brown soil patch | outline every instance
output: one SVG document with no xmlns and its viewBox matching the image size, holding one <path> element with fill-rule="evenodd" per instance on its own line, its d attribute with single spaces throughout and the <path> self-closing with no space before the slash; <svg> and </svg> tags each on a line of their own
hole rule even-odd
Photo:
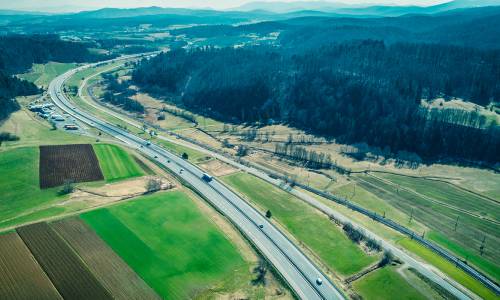
<svg viewBox="0 0 500 300">
<path fill-rule="evenodd" d="M 149 176 L 151 177 L 144 177 L 113 183 L 98 187 L 81 187 L 71 194 L 69 200 L 60 203 L 59 205 L 66 205 L 70 203 L 83 202 L 88 206 L 92 207 L 99 206 L 114 202 L 133 198 L 144 194 L 147 192 L 146 187 L 147 181 L 151 178 L 156 178 L 162 181 L 161 189 L 166 190 L 174 188 L 174 184 L 170 181 L 164 178 Z"/>
<path fill-rule="evenodd" d="M 80 258 L 60 236 L 46 223 L 39 223 L 15 229 L 54 285 L 64 299 L 112 299 L 109 293 L 94 276 L 83 263 Z"/>
<path fill-rule="evenodd" d="M 114 299 L 161 299 L 128 265 L 86 224 L 78 217 L 74 217 L 50 224 L 70 245 L 80 256 L 90 270 L 103 285 L 112 295 Z"/>
<path fill-rule="evenodd" d="M 13 232 L 0 237 L 0 299 L 62 299 L 62 298 L 40 266 L 33 257 L 28 249 L 17 233 Z"/>
<path fill-rule="evenodd" d="M 200 167 L 208 172 L 213 175 L 218 177 L 219 176 L 223 176 L 231 174 L 237 172 L 238 170 L 230 165 L 221 161 L 217 159 L 213 159 L 209 161 L 198 165 L 200 166 Z"/>
<path fill-rule="evenodd" d="M 74 145 L 40 146 L 40 164 L 39 168 L 40 188 L 42 189 L 59 186 L 65 183 L 65 181 L 80 182 L 84 182 L 104 180 L 97 157 L 91 144 L 76 144 Z"/>
</svg>

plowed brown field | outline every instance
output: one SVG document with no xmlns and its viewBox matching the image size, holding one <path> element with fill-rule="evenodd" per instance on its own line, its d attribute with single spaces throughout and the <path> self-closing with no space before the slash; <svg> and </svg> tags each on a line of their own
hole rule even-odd
<svg viewBox="0 0 500 300">
<path fill-rule="evenodd" d="M 0 236 L 0 299 L 11 299 L 15 300 L 20 299 L 62 299 L 58 292 L 52 284 L 49 279 L 32 255 L 17 233 L 13 232 L 5 235 Z"/>
<path fill-rule="evenodd" d="M 65 299 L 112 299 L 110 293 L 102 286 L 77 255 L 61 237 L 46 223 L 38 223 L 16 229 L 19 235 L 25 243 L 59 292 Z"/>
<path fill-rule="evenodd" d="M 65 183 L 65 181 L 80 182 L 84 182 L 104 180 L 102 172 L 100 168 L 98 160 L 92 146 L 88 144 L 74 145 L 40 146 L 40 164 L 39 168 L 40 186 L 41 189 L 59 186 Z"/>
<path fill-rule="evenodd" d="M 103 285 L 112 295 L 116 299 L 161 299 L 128 265 L 87 225 L 77 217 L 75 217 L 50 224 L 70 245 L 80 256 L 90 270 Z"/>
</svg>

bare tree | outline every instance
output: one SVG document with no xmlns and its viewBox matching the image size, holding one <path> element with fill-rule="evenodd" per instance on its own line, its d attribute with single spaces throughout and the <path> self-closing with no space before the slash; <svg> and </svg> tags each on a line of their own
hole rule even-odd
<svg viewBox="0 0 500 300">
<path fill-rule="evenodd" d="M 146 183 L 146 192 L 148 193 L 152 193 L 160 190 L 161 188 L 162 183 L 160 179 L 153 177 L 151 179 L 150 177 Z"/>
</svg>

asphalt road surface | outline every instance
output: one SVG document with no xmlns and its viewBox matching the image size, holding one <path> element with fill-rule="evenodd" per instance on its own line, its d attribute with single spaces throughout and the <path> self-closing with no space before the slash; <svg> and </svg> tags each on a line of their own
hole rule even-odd
<svg viewBox="0 0 500 300">
<path fill-rule="evenodd" d="M 203 171 L 185 160 L 154 144 L 148 145 L 147 141 L 105 121 L 101 120 L 73 105 L 64 94 L 62 87 L 64 81 L 80 70 L 97 65 L 98 64 L 90 64 L 67 72 L 52 81 L 49 86 L 49 93 L 53 101 L 58 107 L 77 119 L 89 125 L 118 139 L 153 159 L 173 172 L 188 183 L 208 200 L 238 227 L 241 231 L 256 247 L 276 269 L 300 298 L 305 299 L 344 299 L 344 297 L 328 278 L 324 275 L 314 263 L 309 259 L 279 230 L 244 200 L 215 179 L 208 182 L 202 179 Z M 135 56 L 126 56 L 112 61 L 129 59 Z M 316 283 L 319 278 L 323 284 Z M 322 230 L 318 228 L 318 235 Z"/>
</svg>

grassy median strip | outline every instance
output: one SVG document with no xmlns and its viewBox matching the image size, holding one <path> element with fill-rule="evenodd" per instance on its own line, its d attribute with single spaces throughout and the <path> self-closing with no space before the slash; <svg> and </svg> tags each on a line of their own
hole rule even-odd
<svg viewBox="0 0 500 300">
<path fill-rule="evenodd" d="M 295 197 L 264 181 L 246 173 L 238 173 L 226 176 L 221 179 L 237 191 L 241 193 L 248 199 L 256 204 L 264 211 L 270 210 L 274 218 L 281 224 L 298 240 L 302 242 L 315 253 L 319 256 L 324 263 L 339 275 L 348 276 L 358 272 L 377 260 L 379 256 L 370 256 L 364 253 L 359 247 L 349 240 L 343 232 L 332 222 L 325 216 L 315 211 L 314 209 Z"/>
</svg>

